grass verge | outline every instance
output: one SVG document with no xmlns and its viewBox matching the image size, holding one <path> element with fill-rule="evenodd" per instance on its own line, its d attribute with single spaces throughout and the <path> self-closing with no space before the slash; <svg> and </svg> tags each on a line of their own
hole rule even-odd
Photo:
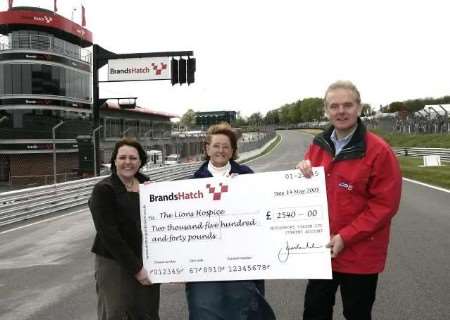
<svg viewBox="0 0 450 320">
<path fill-rule="evenodd" d="M 370 130 L 383 138 L 385 140 L 392 146 L 399 147 L 410 147 L 433 148 L 450 148 L 450 134 L 410 134 L 387 133 L 382 131 L 376 130 Z"/>
<path fill-rule="evenodd" d="M 448 189 L 450 189 L 450 163 L 444 161 L 444 166 L 436 167 L 422 167 L 423 163 L 422 158 L 402 157 L 398 157 L 401 167 L 403 177 L 404 177 L 441 187 Z"/>
</svg>

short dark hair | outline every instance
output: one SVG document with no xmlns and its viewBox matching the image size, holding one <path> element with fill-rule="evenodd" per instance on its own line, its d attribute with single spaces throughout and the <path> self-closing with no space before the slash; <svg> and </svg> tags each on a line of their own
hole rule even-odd
<svg viewBox="0 0 450 320">
<path fill-rule="evenodd" d="M 210 144 L 212 139 L 212 135 L 222 134 L 228 137 L 233 151 L 231 159 L 236 160 L 238 156 L 237 143 L 237 136 L 235 132 L 232 128 L 230 124 L 224 122 L 222 123 L 216 124 L 209 127 L 207 134 L 204 148 L 205 154 L 205 159 L 208 160 L 210 159 L 206 151 L 206 146 Z"/>
<path fill-rule="evenodd" d="M 140 143 L 134 139 L 128 138 L 123 138 L 117 142 L 114 147 L 111 157 L 110 161 L 111 167 L 111 171 L 115 173 L 116 171 L 115 162 L 118 152 L 119 148 L 123 146 L 127 146 L 134 147 L 138 152 L 139 157 L 141 162 L 139 169 L 143 167 L 147 162 L 147 155 L 144 149 Z"/>
</svg>

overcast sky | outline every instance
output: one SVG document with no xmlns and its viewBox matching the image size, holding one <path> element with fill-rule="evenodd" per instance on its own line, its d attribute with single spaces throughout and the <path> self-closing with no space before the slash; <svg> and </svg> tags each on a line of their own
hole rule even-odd
<svg viewBox="0 0 450 320">
<path fill-rule="evenodd" d="M 246 117 L 255 112 L 265 113 L 284 104 L 308 97 L 321 97 L 328 84 L 338 79 L 352 80 L 360 89 L 363 101 L 375 107 L 399 100 L 450 95 L 450 22 L 448 1 L 386 0 L 369 1 L 359 0 L 270 0 L 229 0 L 225 1 L 205 0 L 126 0 L 58 0 L 59 13 L 70 19 L 75 6 L 74 19 L 80 23 L 80 5 L 82 1 L 86 9 L 87 27 L 93 34 L 95 43 L 113 52 L 122 53 L 193 50 L 197 61 L 196 82 L 190 86 L 171 86 L 170 81 L 132 82 L 100 84 L 101 97 L 138 96 L 138 104 L 154 110 L 170 112 L 181 115 L 189 108 L 199 111 L 218 110 L 236 110 Z M 53 9 L 53 0 L 15 0 L 15 5 L 37 5 L 49 9 Z M 6 9 L 7 0 L 3 0 L 2 9 Z"/>
</svg>

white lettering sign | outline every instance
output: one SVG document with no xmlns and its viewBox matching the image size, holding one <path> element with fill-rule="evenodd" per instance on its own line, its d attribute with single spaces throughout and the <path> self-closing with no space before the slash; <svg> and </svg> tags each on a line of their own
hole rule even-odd
<svg viewBox="0 0 450 320">
<path fill-rule="evenodd" d="M 171 79 L 170 64 L 170 57 L 157 57 L 155 58 L 140 58 L 118 59 L 112 59 L 108 61 L 108 81 L 125 81 L 148 80 L 166 80 Z"/>
</svg>

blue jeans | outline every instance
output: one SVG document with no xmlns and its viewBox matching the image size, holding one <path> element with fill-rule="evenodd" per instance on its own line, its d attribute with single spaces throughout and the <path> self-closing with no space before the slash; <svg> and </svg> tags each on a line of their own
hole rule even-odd
<svg viewBox="0 0 450 320">
<path fill-rule="evenodd" d="M 198 282 L 186 284 L 186 292 L 189 311 L 189 320 L 274 320 L 275 316 L 272 310 L 258 289 L 255 281 L 249 280 L 245 281 Z"/>
</svg>

